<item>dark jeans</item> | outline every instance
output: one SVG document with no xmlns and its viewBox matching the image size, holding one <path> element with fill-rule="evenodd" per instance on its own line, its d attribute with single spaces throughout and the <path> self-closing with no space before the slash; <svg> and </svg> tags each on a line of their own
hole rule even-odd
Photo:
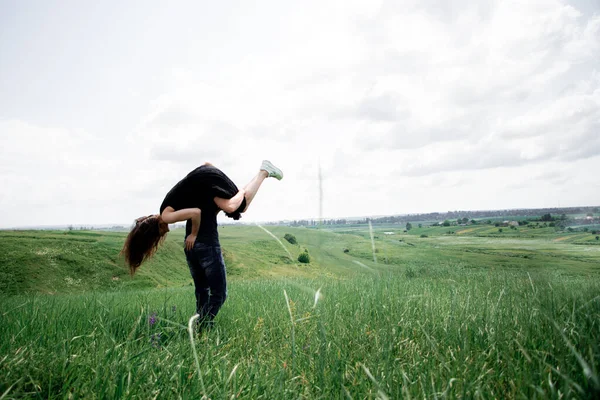
<svg viewBox="0 0 600 400">
<path fill-rule="evenodd" d="M 196 310 L 200 317 L 199 320 L 201 324 L 211 325 L 214 318 L 225 301 L 227 296 L 226 279 L 226 270 L 220 246 L 200 243 L 195 243 L 193 249 L 185 252 L 190 272 L 195 284 L 196 306 Z"/>
</svg>

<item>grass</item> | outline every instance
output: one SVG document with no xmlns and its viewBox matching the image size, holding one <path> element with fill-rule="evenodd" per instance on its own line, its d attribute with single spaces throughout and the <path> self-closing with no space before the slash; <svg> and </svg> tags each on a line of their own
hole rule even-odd
<svg viewBox="0 0 600 400">
<path fill-rule="evenodd" d="M 26 292 L 49 293 L 79 292 L 87 290 L 124 290 L 188 284 L 189 274 L 185 267 L 185 258 L 178 242 L 179 236 L 173 235 L 167 239 L 161 251 L 148 263 L 135 280 L 130 279 L 119 253 L 123 245 L 126 234 L 122 233 L 71 231 L 0 231 L 0 293 L 13 294 Z"/>
<path fill-rule="evenodd" d="M 361 278 L 318 280 L 302 279 L 238 282 L 231 284 L 229 300 L 217 319 L 217 327 L 197 340 L 202 380 L 209 398 L 285 398 L 289 397 L 336 398 L 349 395 L 353 398 L 400 397 L 503 397 L 507 398 L 592 397 L 598 393 L 600 290 L 598 282 L 562 277 L 509 272 L 491 274 L 457 266 L 423 269 L 415 265 L 394 273 Z M 1 341 L 0 392 L 16 397 L 61 398 L 65 397 L 104 398 L 127 397 L 146 398 L 199 397 L 203 392 L 184 327 L 193 310 L 193 290 L 182 288 L 123 293 L 14 297 L 4 303 L 0 335 Z M 314 293 L 319 287 L 323 296 L 314 309 Z M 284 290 L 289 296 L 290 321 Z M 151 315 L 156 314 L 158 321 L 151 326 Z"/>
<path fill-rule="evenodd" d="M 10 251 L 0 266 L 10 272 L 6 264 L 33 268 L 39 248 L 53 255 L 39 267 L 48 276 L 53 270 L 59 294 L 48 294 L 45 289 L 0 297 L 0 398 L 201 398 L 203 394 L 212 398 L 597 398 L 600 394 L 600 313 L 599 246 L 553 240 L 562 236 L 508 237 L 433 234 L 421 239 L 426 228 L 386 235 L 376 229 L 375 241 L 378 263 L 374 263 L 368 229 L 358 230 L 267 227 L 277 238 L 292 232 L 300 244 L 278 243 L 257 227 L 227 226 L 220 231 L 230 277 L 229 296 L 212 330 L 195 339 L 201 369 L 197 370 L 186 326 L 194 310 L 194 297 L 185 262 L 180 258 L 182 238 L 175 231 L 152 265 L 143 265 L 144 275 L 112 281 L 113 274 L 124 273 L 114 253 L 119 250 L 123 234 L 73 235 L 71 246 L 63 233 L 1 233 L 0 246 Z M 281 244 L 295 257 L 306 248 L 312 257 L 309 266 L 291 262 Z M 96 266 L 86 273 L 72 273 L 84 261 Z M 82 280 L 79 285 L 62 286 L 65 276 Z M 33 280 L 28 288 L 47 288 Z M 31 251 L 33 240 L 44 242 Z M 321 294 L 315 306 L 316 290 Z"/>
</svg>

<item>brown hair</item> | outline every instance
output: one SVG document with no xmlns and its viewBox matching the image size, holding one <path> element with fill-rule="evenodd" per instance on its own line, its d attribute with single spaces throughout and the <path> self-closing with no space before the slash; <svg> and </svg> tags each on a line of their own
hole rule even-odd
<svg viewBox="0 0 600 400">
<path fill-rule="evenodd" d="M 128 264 L 131 275 L 133 276 L 142 263 L 154 255 L 157 250 L 159 245 L 163 242 L 169 229 L 167 224 L 161 219 L 160 215 L 150 215 L 136 219 L 135 224 L 126 239 L 121 253 L 125 258 L 126 263 Z"/>
</svg>

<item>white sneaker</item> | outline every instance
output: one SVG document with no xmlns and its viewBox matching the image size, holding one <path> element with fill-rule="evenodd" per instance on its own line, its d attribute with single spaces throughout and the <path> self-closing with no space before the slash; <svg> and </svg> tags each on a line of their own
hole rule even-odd
<svg viewBox="0 0 600 400">
<path fill-rule="evenodd" d="M 283 177 L 283 172 L 269 161 L 265 159 L 262 163 L 262 164 L 260 169 L 265 171 L 267 172 L 269 177 L 274 177 L 280 181 Z"/>
</svg>

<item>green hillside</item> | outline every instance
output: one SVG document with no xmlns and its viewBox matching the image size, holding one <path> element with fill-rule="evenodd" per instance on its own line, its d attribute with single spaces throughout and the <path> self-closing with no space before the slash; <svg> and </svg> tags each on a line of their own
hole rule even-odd
<svg viewBox="0 0 600 400">
<path fill-rule="evenodd" d="M 127 233 L 119 232 L 72 231 L 0 231 L 0 293 L 15 294 L 31 292 L 48 293 L 73 293 L 91 290 L 122 290 L 191 285 L 192 283 L 183 251 L 183 229 L 171 231 L 155 256 L 141 267 L 132 279 L 119 254 Z M 315 277 L 323 275 L 340 276 L 349 270 L 357 271 L 357 265 L 341 251 L 342 247 L 361 240 L 353 236 L 335 234 L 298 228 L 271 228 L 279 238 L 281 243 L 257 226 L 220 226 L 221 243 L 230 279 L 249 279 L 263 277 Z M 310 264 L 297 263 L 298 254 L 307 249 L 313 260 Z M 292 245 L 283 239 L 285 232 L 294 232 L 300 240 L 299 245 Z"/>
<path fill-rule="evenodd" d="M 74 231 L 0 231 L 0 292 L 11 294 L 30 292 L 52 293 L 61 292 L 78 292 L 91 289 L 114 290 L 124 288 L 141 288 L 153 286 L 182 285 L 187 283 L 189 274 L 185 268 L 185 259 L 176 241 L 170 237 L 157 255 L 134 280 L 129 277 L 128 272 L 119 256 L 126 233 Z"/>
<path fill-rule="evenodd" d="M 517 268 L 537 272 L 559 271 L 566 274 L 587 274 L 600 272 L 600 244 L 591 233 L 557 233 L 542 229 L 505 229 L 501 233 L 493 226 L 457 227 L 448 234 L 448 228 L 436 227 L 414 228 L 406 233 L 401 229 L 375 228 L 373 244 L 368 227 L 329 229 L 277 227 L 266 227 L 279 241 L 257 226 L 227 226 L 219 227 L 222 246 L 229 276 L 231 280 L 276 277 L 333 277 L 342 278 L 355 274 L 371 274 L 391 269 L 418 270 L 434 265 L 461 266 L 483 269 Z M 162 287 L 179 287 L 192 284 L 183 251 L 183 229 L 170 232 L 167 239 L 154 258 L 144 264 L 134 278 L 130 277 L 119 254 L 127 233 L 76 231 L 0 231 L 0 293 L 13 294 L 29 292 L 50 293 L 95 290 L 123 290 Z M 310 264 L 297 263 L 297 256 L 306 249 L 311 257 Z M 287 232 L 295 235 L 299 244 L 293 245 L 282 239 Z"/>
<path fill-rule="evenodd" d="M 597 398 L 600 391 L 600 349 L 597 344 L 600 333 L 600 244 L 581 233 L 537 232 L 533 237 L 515 229 L 506 236 L 493 234 L 494 226 L 462 227 L 449 234 L 441 228 L 416 228 L 406 232 L 393 226 L 375 228 L 372 236 L 367 226 L 315 228 L 266 227 L 273 236 L 257 226 L 227 226 L 219 228 L 230 281 L 228 299 L 216 319 L 214 328 L 190 338 L 187 321 L 195 311 L 194 293 L 183 254 L 183 231 L 174 230 L 153 260 L 143 265 L 134 279 L 129 276 L 118 255 L 126 233 L 76 232 L 0 232 L 0 273 L 2 313 L 0 336 L 0 398 L 202 398 L 326 398 Z M 308 265 L 294 261 L 306 249 L 312 259 Z M 298 244 L 291 244 L 282 238 L 288 233 L 294 235 Z M 197 366 L 191 348 L 198 351 L 200 360 Z"/>
</svg>

